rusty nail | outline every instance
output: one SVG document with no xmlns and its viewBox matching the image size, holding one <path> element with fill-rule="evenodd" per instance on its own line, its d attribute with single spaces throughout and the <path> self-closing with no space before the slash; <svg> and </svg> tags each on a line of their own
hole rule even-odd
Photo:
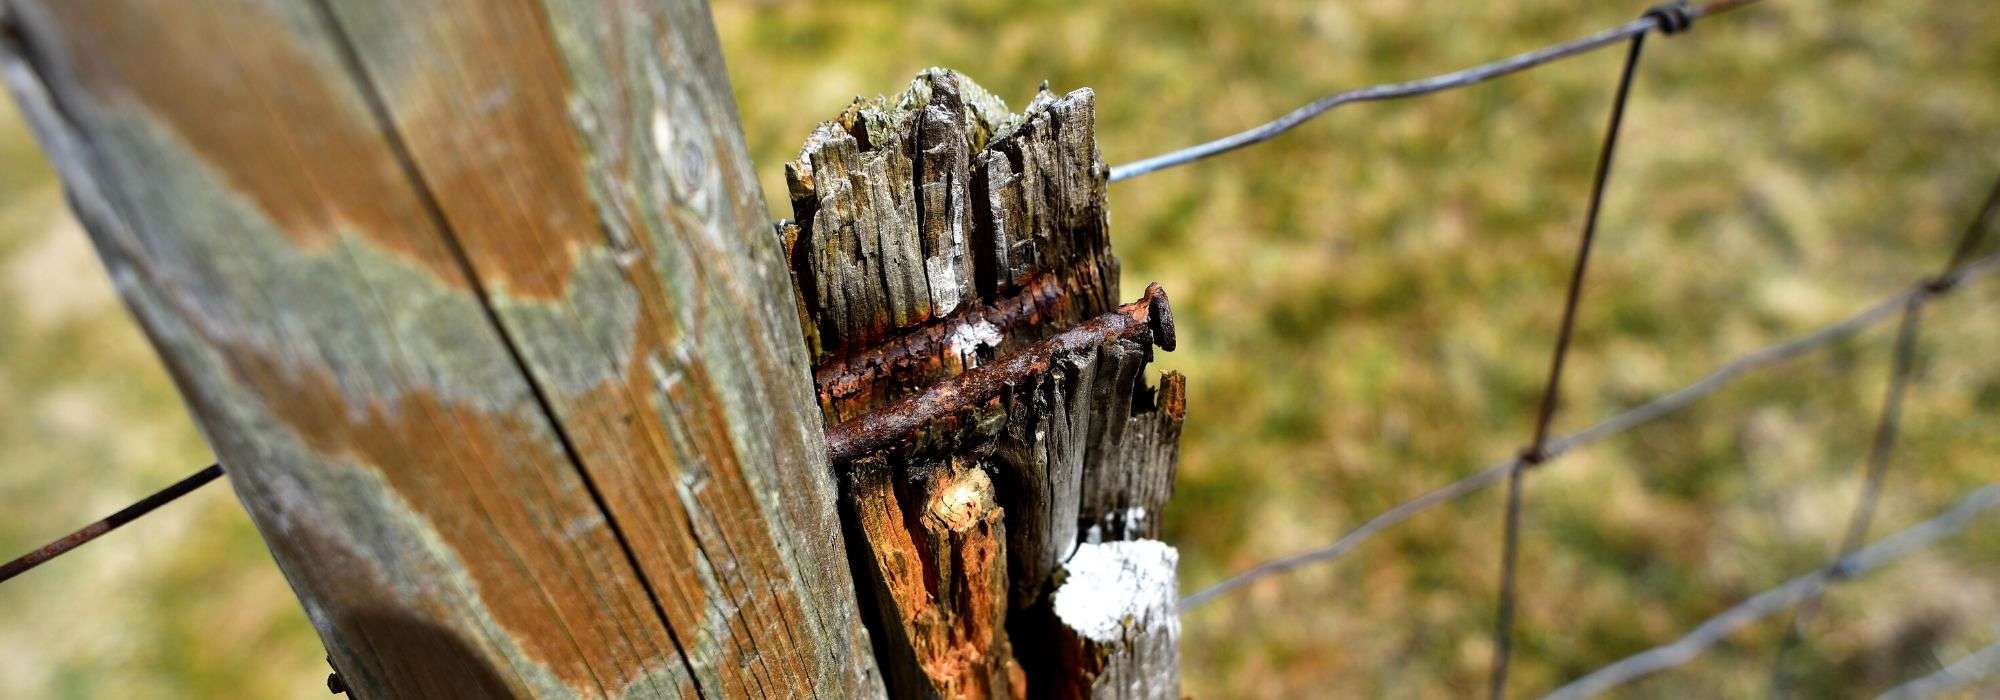
<svg viewBox="0 0 2000 700">
<path fill-rule="evenodd" d="M 919 393 L 881 407 L 828 429 L 827 437 L 830 459 L 838 465 L 892 447 L 930 422 L 950 416 L 997 398 L 1008 388 L 1048 370 L 1056 357 L 1095 347 L 1113 339 L 1127 339 L 1149 329 L 1156 345 L 1171 351 L 1174 342 L 1172 316 L 1162 287 L 1153 283 L 1142 298 L 989 363 L 931 385 Z"/>
<path fill-rule="evenodd" d="M 1167 296 L 1162 286 L 1156 282 L 1148 286 L 1146 294 L 1149 304 L 1149 325 L 1153 331 L 1155 343 L 1162 349 L 1169 352 L 1174 351 L 1177 344 L 1174 320 Z"/>
</svg>

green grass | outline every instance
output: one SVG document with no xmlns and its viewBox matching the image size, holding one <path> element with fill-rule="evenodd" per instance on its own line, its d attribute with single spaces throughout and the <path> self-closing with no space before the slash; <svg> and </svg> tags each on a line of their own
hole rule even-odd
<svg viewBox="0 0 2000 700">
<path fill-rule="evenodd" d="M 1370 516 L 1517 450 L 1530 425 L 1620 51 L 1614 49 L 1459 92 L 1404 102 L 1349 106 L 1260 147 L 1112 186 L 1112 222 L 1129 298 L 1157 280 L 1174 296 L 1182 346 L 1161 362 L 1189 374 L 1191 403 L 1178 496 L 1165 518 L 1188 591 L 1266 558 L 1325 543 Z M 1844 315 L 1934 269 L 2000 165 L 2000 3 L 1774 0 L 1649 43 L 1608 199 L 1558 426 L 1567 431 L 1685 383 L 1733 356 Z M 813 124 L 858 95 L 894 90 L 928 65 L 957 67 L 1018 106 L 1040 82 L 1097 89 L 1102 153 L 1114 165 L 1242 129 L 1331 91 L 1458 68 L 1630 19 L 1645 3 L 1198 2 L 994 3 L 716 3 L 746 132 L 776 215 L 784 215 L 781 167 Z M 1680 415 L 1562 458 L 1529 482 L 1515 689 L 1531 693 L 1681 633 L 1704 617 L 1820 562 L 1841 531 L 1887 374 L 1887 328 L 1743 381 Z M 0 121 L 0 501 L 0 550 L 19 551 L 200 465 L 206 456 L 155 360 L 114 300 L 16 120 Z M 0 697 L 322 696 L 320 650 L 252 531 L 221 488 L 0 590 Z M 1491 492 L 1427 513 L 1335 562 L 1254 586 L 1186 618 L 1186 690 L 1199 697 L 1442 696 L 1483 691 L 1498 558 L 1499 498 Z M 1990 524 L 1833 594 L 1807 632 L 1814 693 L 1860 695 L 1934 668 L 2000 636 L 2000 525 Z M 2000 284 L 1980 284 L 1932 307 L 1878 535 L 1925 517 L 1995 474 L 2000 452 Z M 1638 697 L 1761 696 L 1782 620 L 1751 627 L 1691 665 L 1633 686 Z"/>
</svg>

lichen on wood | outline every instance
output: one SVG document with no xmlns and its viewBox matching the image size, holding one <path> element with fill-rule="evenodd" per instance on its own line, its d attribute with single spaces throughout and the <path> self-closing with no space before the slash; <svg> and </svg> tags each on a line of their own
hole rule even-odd
<svg viewBox="0 0 2000 700">
<path fill-rule="evenodd" d="M 1094 94 L 1086 88 L 1059 95 L 1043 86 L 1019 115 L 960 74 L 931 68 L 897 96 L 858 100 L 810 133 L 798 158 L 786 166 L 795 217 L 777 226 L 794 276 L 802 334 L 808 338 L 857 579 L 873 605 L 871 628 L 892 694 L 912 696 L 985 697 L 1025 692 L 1030 697 L 1102 687 L 1106 697 L 1177 697 L 1176 626 L 1148 626 L 1129 640 L 1090 646 L 1090 664 L 1078 665 L 1075 636 L 1051 605 L 1067 558 L 1087 544 L 1153 537 L 1171 488 L 1186 385 L 1173 373 L 1149 387 L 1144 370 L 1154 349 L 1174 346 L 1171 312 L 1157 284 L 1136 302 L 1117 306 L 1118 262 L 1110 250 L 1104 199 L 1105 177 L 1094 136 Z M 939 526 L 928 514 L 941 493 L 977 493 L 977 536 Z M 1158 676 L 1134 686 L 1128 676 L 1141 671 Z M 1164 570 L 1171 598 L 1171 548 Z"/>
</svg>

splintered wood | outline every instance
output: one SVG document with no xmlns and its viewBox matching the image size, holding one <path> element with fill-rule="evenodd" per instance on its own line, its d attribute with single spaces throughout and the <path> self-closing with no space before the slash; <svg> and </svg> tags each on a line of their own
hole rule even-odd
<svg viewBox="0 0 2000 700">
<path fill-rule="evenodd" d="M 787 171 L 795 220 L 780 223 L 828 432 L 850 555 L 883 674 L 895 696 L 1178 698 L 1173 549 L 1156 541 L 1160 511 L 1170 494 L 1184 407 L 1184 378 L 1169 372 L 1151 387 L 1144 373 L 1154 347 L 1173 349 L 1173 323 L 1164 292 L 1154 285 L 1136 302 L 1117 306 L 1118 264 L 1110 249 L 1104 197 L 1107 173 L 1096 150 L 1092 91 L 1056 95 L 1043 86 L 1020 115 L 958 73 L 931 68 L 900 95 L 856 102 L 814 130 Z"/>
</svg>

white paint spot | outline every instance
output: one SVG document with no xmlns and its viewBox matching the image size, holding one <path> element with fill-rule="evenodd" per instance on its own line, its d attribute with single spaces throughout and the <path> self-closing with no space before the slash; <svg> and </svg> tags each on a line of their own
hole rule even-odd
<svg viewBox="0 0 2000 700">
<path fill-rule="evenodd" d="M 1110 643 L 1129 636 L 1124 633 L 1126 626 L 1145 627 L 1176 624 L 1177 588 L 1175 578 L 1178 555 L 1174 548 L 1158 541 L 1139 540 L 1080 545 L 1064 565 L 1068 576 L 1052 597 L 1054 610 L 1060 621 L 1081 635 L 1100 643 Z"/>
<path fill-rule="evenodd" d="M 996 347 L 1002 342 L 1002 337 L 997 327 L 984 319 L 974 323 L 965 323 L 954 328 L 948 339 L 951 349 L 961 357 L 971 356 L 980 347 Z"/>
</svg>

